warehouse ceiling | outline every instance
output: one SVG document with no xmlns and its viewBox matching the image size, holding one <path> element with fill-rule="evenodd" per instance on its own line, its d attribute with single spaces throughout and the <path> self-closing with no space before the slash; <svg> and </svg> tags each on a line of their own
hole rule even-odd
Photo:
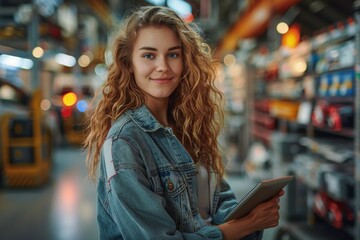
<svg viewBox="0 0 360 240">
<path fill-rule="evenodd" d="M 301 0 L 285 12 L 283 14 L 285 18 L 290 18 L 292 23 L 299 23 L 301 26 L 303 35 L 311 35 L 320 30 L 322 30 L 339 21 L 345 20 L 353 14 L 353 5 L 355 0 Z M 268 0 L 224 0 L 220 1 L 216 0 L 185 0 L 193 7 L 193 14 L 199 22 L 204 31 L 205 34 L 209 39 L 211 43 L 216 44 L 222 37 L 225 33 L 236 21 L 241 20 L 242 15 L 251 4 Z M 113 0 L 107 0 L 107 2 L 118 16 L 120 16 L 130 8 L 137 5 L 150 4 L 146 1 L 138 0 L 129 1 Z M 207 17 L 215 19 L 216 23 L 214 24 L 212 19 L 202 19 L 201 13 L 202 3 L 209 2 L 212 8 L 211 13 L 212 14 Z M 264 31 L 262 34 L 266 34 Z"/>
<path fill-rule="evenodd" d="M 221 57 L 223 54 L 237 49 L 242 40 L 250 38 L 262 43 L 268 42 L 271 46 L 270 49 L 276 49 L 276 43 L 274 46 L 275 26 L 282 20 L 290 25 L 296 23 L 300 25 L 301 37 L 310 37 L 315 35 L 321 31 L 327 31 L 333 27 L 337 27 L 338 23 L 348 21 L 349 17 L 353 16 L 353 10 L 354 0 L 267 0 L 251 0 L 245 10 L 240 13 L 236 21 L 228 24 L 228 30 L 217 42 L 218 50 L 217 57 Z"/>
<path fill-rule="evenodd" d="M 203 30 L 203 34 L 212 46 L 218 45 L 231 27 L 235 25 L 237 21 L 241 21 L 244 14 L 250 6 L 266 0 L 186 0 L 192 7 L 192 11 L 196 21 Z M 327 28 L 331 25 L 346 19 L 353 14 L 353 5 L 355 0 L 299 0 L 297 3 L 288 9 L 278 17 L 301 25 L 301 30 L 303 35 L 311 35 L 320 30 Z M 119 19 L 133 7 L 150 3 L 144 0 L 43 0 L 39 0 L 35 2 L 42 2 L 47 6 L 58 3 L 65 2 L 76 4 L 87 13 L 96 15 L 104 24 L 104 26 L 110 26 L 109 21 L 109 16 L 112 15 Z M 10 15 L 3 12 L 10 8 L 15 8 L 23 4 L 28 4 L 34 2 L 30 0 L 0 0 L 0 27 L 3 28 L 6 23 L 5 19 L 9 20 Z M 207 3 L 208 11 L 205 17 L 202 11 L 204 3 Z M 266 29 L 253 37 L 266 37 Z"/>
<path fill-rule="evenodd" d="M 297 22 L 301 25 L 303 30 L 303 34 L 310 35 L 317 31 L 324 29 L 337 22 L 344 20 L 353 15 L 353 8 L 354 0 L 307 0 L 303 0 L 293 7 L 299 9 L 299 13 L 295 18 L 293 22 Z"/>
</svg>

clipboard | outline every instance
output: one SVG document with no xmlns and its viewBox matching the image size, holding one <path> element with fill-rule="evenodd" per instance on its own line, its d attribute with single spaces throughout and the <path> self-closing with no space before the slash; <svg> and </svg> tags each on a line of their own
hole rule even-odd
<svg viewBox="0 0 360 240">
<path fill-rule="evenodd" d="M 259 204 L 270 199 L 275 196 L 291 181 L 293 180 L 294 176 L 284 176 L 281 177 L 270 179 L 260 181 L 253 189 L 249 191 L 243 199 L 228 213 L 224 219 L 225 222 L 243 217 L 249 213 Z"/>
</svg>

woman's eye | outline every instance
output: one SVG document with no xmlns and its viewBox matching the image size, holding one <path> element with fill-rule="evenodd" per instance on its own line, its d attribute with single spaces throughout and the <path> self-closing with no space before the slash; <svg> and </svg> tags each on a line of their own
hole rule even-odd
<svg viewBox="0 0 360 240">
<path fill-rule="evenodd" d="M 147 59 L 153 59 L 154 57 L 154 55 L 149 53 L 148 54 L 144 54 L 143 57 Z"/>
<path fill-rule="evenodd" d="M 170 53 L 167 55 L 171 58 L 175 58 L 179 57 L 179 54 L 177 53 Z"/>
</svg>

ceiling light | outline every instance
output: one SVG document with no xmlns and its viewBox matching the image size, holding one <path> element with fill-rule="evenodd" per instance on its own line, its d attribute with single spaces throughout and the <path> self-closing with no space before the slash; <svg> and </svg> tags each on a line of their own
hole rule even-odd
<svg viewBox="0 0 360 240">
<path fill-rule="evenodd" d="M 3 55 L 0 55 L 0 66 L 1 64 L 5 65 L 18 68 L 27 69 L 31 69 L 33 66 L 33 62 L 31 59 L 23 58 L 5 54 L 1 54 Z"/>
<path fill-rule="evenodd" d="M 71 67 L 75 66 L 76 62 L 76 60 L 73 56 L 61 53 L 58 53 L 55 57 L 55 61 L 59 64 L 69 67 Z"/>
<path fill-rule="evenodd" d="M 289 30 L 289 28 L 288 24 L 284 22 L 280 22 L 280 24 L 279 22 L 276 28 L 277 29 L 278 33 L 283 34 L 287 33 Z"/>
</svg>

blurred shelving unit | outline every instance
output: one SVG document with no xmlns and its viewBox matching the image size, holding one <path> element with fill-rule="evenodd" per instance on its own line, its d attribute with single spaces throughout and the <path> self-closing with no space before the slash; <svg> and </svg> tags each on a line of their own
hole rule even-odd
<svg viewBox="0 0 360 240">
<path fill-rule="evenodd" d="M 295 49 L 280 48 L 267 54 L 267 65 L 251 67 L 253 96 L 250 105 L 252 110 L 249 116 L 252 141 L 264 144 L 271 154 L 271 168 L 274 176 L 291 174 L 295 176 L 295 181 L 289 185 L 282 210 L 283 220 L 275 239 L 317 239 L 349 239 L 360 240 L 360 91 L 360 1 L 355 1 L 353 16 L 338 22 L 319 32 L 312 38 L 303 39 Z"/>
<path fill-rule="evenodd" d="M 356 1 L 354 6 L 355 8 L 355 18 L 357 23 L 356 40 L 356 47 L 357 51 L 356 60 L 355 71 L 356 75 L 355 78 L 356 82 L 355 95 L 356 93 L 355 101 L 355 105 L 356 111 L 354 120 L 355 120 L 355 167 L 355 215 L 356 221 L 355 219 L 356 224 L 355 233 L 356 240 L 360 240 L 360 52 L 360 10 L 360 1 Z"/>
<path fill-rule="evenodd" d="M 107 3 L 103 1 L 29 1 L 23 0 L 13 1 L 5 0 L 0 2 L 0 79 L 13 85 L 27 93 L 32 100 L 31 106 L 12 105 L 5 109 L 0 107 L 1 130 L 0 153 L 0 178 L 4 180 L 4 186 L 24 187 L 37 186 L 45 183 L 49 178 L 52 159 L 52 145 L 58 143 L 62 146 L 63 135 L 68 138 L 68 143 L 78 145 L 82 143 L 83 137 L 82 113 L 88 109 L 88 102 L 81 90 L 88 88 L 93 90 L 96 84 L 101 84 L 94 69 L 99 65 L 102 71 L 106 71 L 103 56 L 108 38 L 108 31 L 113 23 L 113 14 Z M 71 86 L 75 92 L 79 92 L 77 101 L 71 106 L 74 113 L 66 118 L 59 114 L 64 104 L 59 105 L 53 100 L 60 89 Z M 0 93 L 1 100 L 4 96 L 11 98 L 12 90 L 4 87 Z M 24 107 L 26 114 L 18 114 L 19 107 Z M 83 100 L 85 101 L 80 110 L 76 104 Z M 66 133 L 62 131 L 61 127 L 64 122 Z M 78 59 L 86 57 L 86 64 Z"/>
</svg>

